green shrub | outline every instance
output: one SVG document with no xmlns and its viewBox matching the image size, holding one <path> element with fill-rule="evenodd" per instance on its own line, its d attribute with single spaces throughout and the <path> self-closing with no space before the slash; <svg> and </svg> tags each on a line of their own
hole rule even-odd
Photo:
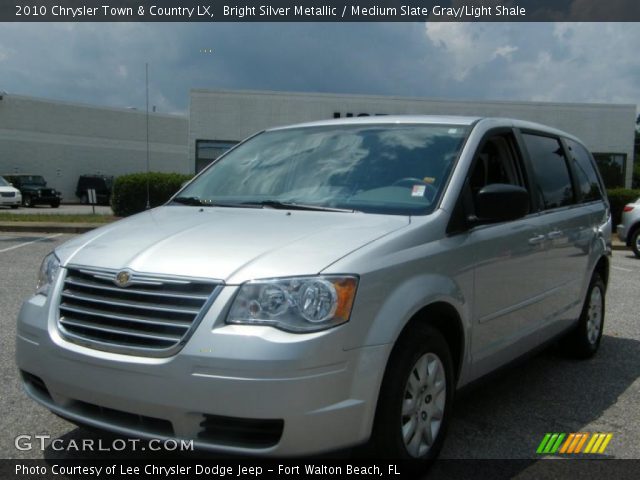
<svg viewBox="0 0 640 480">
<path fill-rule="evenodd" d="M 638 198 L 640 198 L 640 189 L 632 190 L 634 189 L 616 188 L 614 189 L 608 189 L 607 193 L 611 207 L 613 226 L 614 230 L 621 220 L 622 211 L 625 205 L 633 202 Z"/>
<path fill-rule="evenodd" d="M 148 172 L 150 173 L 136 173 L 117 177 L 114 183 L 111 199 L 111 206 L 115 215 L 122 217 L 129 216 L 144 211 L 147 204 L 147 183 L 149 186 L 150 207 L 156 207 L 166 203 L 169 198 L 180 189 L 181 185 L 193 176 L 175 173 Z"/>
</svg>

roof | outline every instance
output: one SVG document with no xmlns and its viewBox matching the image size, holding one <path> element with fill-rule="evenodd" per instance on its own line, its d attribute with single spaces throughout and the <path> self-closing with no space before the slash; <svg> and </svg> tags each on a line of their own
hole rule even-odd
<svg viewBox="0 0 640 480">
<path fill-rule="evenodd" d="M 453 116 L 431 115 L 380 115 L 378 116 L 354 117 L 317 121 L 277 127 L 266 129 L 269 131 L 297 128 L 315 127 L 341 125 L 382 125 L 397 124 L 395 125 L 407 124 L 471 126 L 477 123 L 485 122 L 490 123 L 492 127 L 503 126 L 534 130 L 554 135 L 562 136 L 580 141 L 578 138 L 564 131 L 545 125 L 533 122 L 510 118 L 490 117 Z"/>
<path fill-rule="evenodd" d="M 456 116 L 425 115 L 380 115 L 376 116 L 354 117 L 343 118 L 310 122 L 271 128 L 267 130 L 279 130 L 293 128 L 341 125 L 357 125 L 380 124 L 413 124 L 452 125 L 469 126 L 482 118 L 478 117 Z"/>
</svg>

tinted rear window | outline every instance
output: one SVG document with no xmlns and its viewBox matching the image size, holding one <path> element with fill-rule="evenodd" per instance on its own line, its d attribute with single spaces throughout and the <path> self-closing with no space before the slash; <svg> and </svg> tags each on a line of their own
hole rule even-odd
<svg viewBox="0 0 640 480">
<path fill-rule="evenodd" d="M 586 202 L 600 200 L 602 197 L 600 186 L 593 162 L 591 160 L 591 156 L 584 146 L 570 139 L 566 139 L 566 143 L 569 149 L 572 164 L 578 180 L 582 201 Z"/>
<path fill-rule="evenodd" d="M 525 144 L 530 156 L 537 182 L 537 187 L 543 201 L 544 209 L 550 209 L 569 205 L 574 202 L 574 194 L 570 176 L 561 143 L 557 138 L 525 133 L 523 136 Z"/>
</svg>

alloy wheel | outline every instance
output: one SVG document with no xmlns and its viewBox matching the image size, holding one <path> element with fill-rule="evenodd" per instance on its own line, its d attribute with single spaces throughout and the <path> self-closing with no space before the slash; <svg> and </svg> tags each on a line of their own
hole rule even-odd
<svg viewBox="0 0 640 480">
<path fill-rule="evenodd" d="M 601 289 L 597 286 L 592 289 L 589 301 L 587 316 L 587 336 L 589 341 L 592 345 L 596 343 L 599 337 L 602 324 L 603 312 L 603 299 Z"/>
<path fill-rule="evenodd" d="M 446 376 L 444 367 L 439 357 L 433 353 L 425 353 L 417 361 L 411 370 L 405 388 L 402 406 L 401 421 L 401 430 L 403 441 L 407 451 L 411 456 L 416 458 L 424 456 L 435 443 L 443 421 L 446 402 Z"/>
</svg>

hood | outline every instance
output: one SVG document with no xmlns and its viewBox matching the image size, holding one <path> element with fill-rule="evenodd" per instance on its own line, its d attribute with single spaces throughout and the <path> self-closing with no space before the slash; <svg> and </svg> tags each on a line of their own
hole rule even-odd
<svg viewBox="0 0 640 480">
<path fill-rule="evenodd" d="M 185 206 L 166 206 L 136 215 L 78 237 L 59 247 L 56 251 L 63 265 L 71 264 L 112 269 L 128 268 L 140 272 L 219 279 L 231 284 L 240 283 L 250 279 L 311 274 L 318 273 L 334 262 L 360 247 L 409 224 L 409 217 L 371 214 L 241 208 L 205 208 Z"/>
</svg>

